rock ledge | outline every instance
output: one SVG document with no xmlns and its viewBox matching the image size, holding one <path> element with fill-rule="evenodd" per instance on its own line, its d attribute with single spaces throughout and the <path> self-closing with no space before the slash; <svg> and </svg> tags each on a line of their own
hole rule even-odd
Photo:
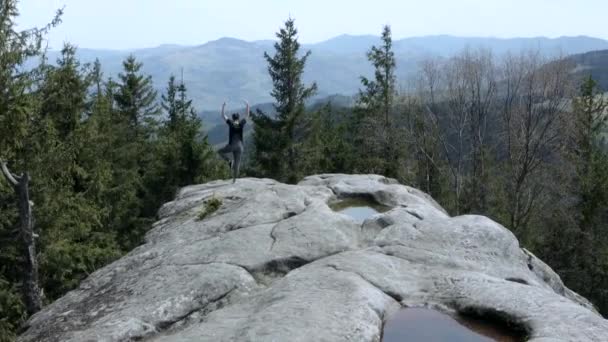
<svg viewBox="0 0 608 342">
<path fill-rule="evenodd" d="M 443 209 L 426 194 L 381 176 L 332 174 L 308 177 L 298 185 L 287 185 L 266 179 L 239 179 L 236 184 L 220 181 L 183 188 L 173 202 L 164 205 L 144 244 L 121 259 L 95 272 L 76 289 L 32 317 L 27 330 L 19 341 L 270 341 L 379 341 L 386 317 L 403 306 L 430 307 L 446 312 L 473 312 L 498 316 L 524 328 L 532 341 L 608 341 L 608 324 L 585 299 L 565 287 L 559 278 L 546 264 L 521 247 L 511 232 L 488 218 L 476 216 L 449 217 Z M 338 198 L 356 196 L 368 198 L 393 208 L 360 224 L 328 208 L 328 203 Z M 224 204 L 218 211 L 201 221 L 196 220 L 205 200 L 213 196 L 221 198 Z"/>
</svg>

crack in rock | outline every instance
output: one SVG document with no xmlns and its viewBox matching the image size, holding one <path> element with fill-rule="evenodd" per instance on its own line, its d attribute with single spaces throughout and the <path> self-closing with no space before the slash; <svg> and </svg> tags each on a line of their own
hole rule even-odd
<svg viewBox="0 0 608 342">
<path fill-rule="evenodd" d="M 306 206 L 304 210 L 300 211 L 301 212 L 288 211 L 283 215 L 283 219 L 277 221 L 272 223 L 275 223 L 271 230 L 270 234 L 269 234 L 272 239 L 272 242 L 269 248 L 270 251 L 273 250 L 274 246 L 277 241 L 277 238 L 275 234 L 275 230 L 281 223 L 300 215 L 305 212 L 308 208 L 308 206 Z"/>
<path fill-rule="evenodd" d="M 385 290 L 379 285 L 373 282 L 367 278 L 362 275 L 358 272 L 350 270 L 344 270 L 333 264 L 324 265 L 337 271 L 342 272 L 350 273 L 356 275 L 368 283 L 394 300 L 400 304 L 403 299 L 404 298 L 400 295 L 391 291 L 387 291 Z"/>
<path fill-rule="evenodd" d="M 512 277 L 508 277 L 504 280 L 517 283 L 525 285 L 529 285 L 529 283 L 525 280 L 520 278 Z"/>
<path fill-rule="evenodd" d="M 420 220 L 424 220 L 424 217 L 417 213 L 411 210 L 406 210 L 407 213 L 415 217 Z"/>
<path fill-rule="evenodd" d="M 232 231 L 248 227 L 246 226 L 240 226 L 242 222 L 244 222 L 251 214 L 251 212 L 249 212 L 237 222 L 233 224 L 228 224 L 224 227 L 226 227 L 226 229 L 223 233 Z"/>
<path fill-rule="evenodd" d="M 183 321 L 185 321 L 190 317 L 196 313 L 204 310 L 208 307 L 219 302 L 221 302 L 225 299 L 239 287 L 235 286 L 228 291 L 222 294 L 215 298 L 210 299 L 206 304 L 200 306 L 196 306 L 184 314 L 174 318 L 170 320 L 158 322 L 155 326 L 158 332 L 169 330 L 175 325 Z M 221 306 L 210 311 L 205 313 L 205 315 L 211 312 L 219 309 L 225 305 L 221 305 Z M 195 298 L 195 302 L 199 302 L 200 298 Z"/>
<path fill-rule="evenodd" d="M 277 240 L 277 237 L 273 234 L 275 234 L 275 230 L 277 227 L 282 221 L 280 221 L 274 225 L 271 230 L 269 235 L 272 239 L 272 242 L 269 248 L 269 250 L 271 250 L 273 249 L 275 244 Z"/>
</svg>

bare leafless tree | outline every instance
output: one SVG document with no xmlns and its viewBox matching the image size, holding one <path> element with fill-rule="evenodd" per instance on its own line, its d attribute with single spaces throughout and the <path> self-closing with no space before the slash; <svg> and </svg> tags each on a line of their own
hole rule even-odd
<svg viewBox="0 0 608 342">
<path fill-rule="evenodd" d="M 436 90 L 439 85 L 439 60 L 429 59 L 421 62 L 421 72 L 413 81 L 413 91 L 407 92 L 402 92 L 397 101 L 398 110 L 405 124 L 403 130 L 404 143 L 414 152 L 409 158 L 415 165 L 414 169 L 416 186 L 422 189 L 436 198 L 440 195 L 439 183 L 441 178 L 449 178 L 442 166 L 444 156 L 441 150 L 441 137 L 438 131 L 438 122 L 429 107 L 434 107 Z"/>
<path fill-rule="evenodd" d="M 461 66 L 455 63 L 443 64 L 436 60 L 427 60 L 421 64 L 421 72 L 418 92 L 424 113 L 419 116 L 418 120 L 422 122 L 424 127 L 429 127 L 421 132 L 421 124 L 411 125 L 413 130 L 410 134 L 415 140 L 415 144 L 418 151 L 427 158 L 427 162 L 437 165 L 436 159 L 428 149 L 428 140 L 420 138 L 432 133 L 441 153 L 447 169 L 447 173 L 450 180 L 453 196 L 451 206 L 456 214 L 460 214 L 460 198 L 462 193 L 464 166 L 464 151 L 466 127 L 469 121 L 469 114 L 466 108 L 465 98 L 462 85 L 464 83 L 462 77 Z"/>
<path fill-rule="evenodd" d="M 469 195 L 469 209 L 477 212 L 487 212 L 487 201 L 486 197 L 487 191 L 485 187 L 487 174 L 486 164 L 488 121 L 493 119 L 496 102 L 497 86 L 497 72 L 491 51 L 482 49 L 477 51 L 465 50 L 461 55 L 458 62 L 463 64 L 462 68 L 464 72 L 465 88 L 469 94 L 467 99 L 470 122 L 469 120 L 470 147 L 469 166 L 470 170 Z"/>
<path fill-rule="evenodd" d="M 486 149 L 486 137 L 489 119 L 494 112 L 496 101 L 497 77 L 493 56 L 489 50 L 474 50 L 466 49 L 460 54 L 442 63 L 436 60 L 428 60 L 422 63 L 419 84 L 419 95 L 426 111 L 426 123 L 433 128 L 428 130 L 434 134 L 442 152 L 449 175 L 453 196 L 452 206 L 456 214 L 461 213 L 462 198 L 467 179 L 476 179 L 476 182 L 468 182 L 473 189 L 468 209 L 485 210 L 485 191 L 480 180 L 486 173 L 484 153 Z M 421 151 L 427 158 L 432 157 L 428 151 Z M 419 150 L 421 145 L 419 139 L 416 144 Z M 411 132 L 415 138 L 415 132 Z"/>
<path fill-rule="evenodd" d="M 502 68 L 502 76 L 504 83 L 501 108 L 505 145 L 507 172 L 506 192 L 507 196 L 510 228 L 517 232 L 527 225 L 531 214 L 543 196 L 542 182 L 535 181 L 535 177 L 541 174 L 546 162 L 560 150 L 566 140 L 561 137 L 561 127 L 570 108 L 569 98 L 573 91 L 573 81 L 570 73 L 571 67 L 569 61 L 559 58 L 549 62 L 537 52 L 529 52 L 516 56 L 507 56 L 504 60 Z"/>
</svg>

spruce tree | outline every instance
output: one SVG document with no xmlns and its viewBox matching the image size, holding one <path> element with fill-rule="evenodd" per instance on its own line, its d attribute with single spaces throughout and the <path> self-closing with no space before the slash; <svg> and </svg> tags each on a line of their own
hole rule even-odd
<svg viewBox="0 0 608 342">
<path fill-rule="evenodd" d="M 135 57 L 131 54 L 123 63 L 123 72 L 119 74 L 118 91 L 114 95 L 118 111 L 127 121 L 133 130 L 134 133 L 139 134 L 146 128 L 152 128 L 156 121 L 160 110 L 156 101 L 157 97 L 157 93 L 153 88 L 151 76 L 147 76 L 141 73 L 142 63 L 136 61 Z"/>
<path fill-rule="evenodd" d="M 177 123 L 178 114 L 177 101 L 177 86 L 175 82 L 175 76 L 171 75 L 168 84 L 167 88 L 166 93 L 161 95 L 161 106 L 166 113 L 169 119 L 169 127 L 173 130 Z"/>
<path fill-rule="evenodd" d="M 166 89 L 166 93 L 162 95 L 162 101 L 161 105 L 167 116 L 167 120 L 163 124 L 160 134 L 161 138 L 158 144 L 158 154 L 157 167 L 148 179 L 148 187 L 157 195 L 159 200 L 163 202 L 171 199 L 178 188 L 198 182 L 203 182 L 218 176 L 220 169 L 214 152 L 207 141 L 207 136 L 202 134 L 202 121 L 197 115 L 190 100 L 187 95 L 187 88 L 183 82 L 177 84 L 174 76 L 171 76 Z"/>
<path fill-rule="evenodd" d="M 397 172 L 396 167 L 398 162 L 397 157 L 396 139 L 394 130 L 396 127 L 393 109 L 396 92 L 396 80 L 395 73 L 396 65 L 394 53 L 392 49 L 392 39 L 390 26 L 383 27 L 382 38 L 382 46 L 373 46 L 367 54 L 367 58 L 372 64 L 375 70 L 373 80 L 365 77 L 360 77 L 363 88 L 359 92 L 357 107 L 357 127 L 355 144 L 361 146 L 361 157 L 358 169 L 363 172 L 381 173 L 388 176 L 395 177 Z"/>
<path fill-rule="evenodd" d="M 302 78 L 306 61 L 310 55 L 309 51 L 300 56 L 300 45 L 297 39 L 297 31 L 294 20 L 290 18 L 276 35 L 279 40 L 274 46 L 275 52 L 274 57 L 265 52 L 264 56 L 268 64 L 268 71 L 271 77 L 273 84 L 272 96 L 275 100 L 276 118 L 270 117 L 262 113 L 254 114 L 253 119 L 255 123 L 254 139 L 255 149 L 255 158 L 262 173 L 271 177 L 292 182 L 296 182 L 298 176 L 297 163 L 299 156 L 298 146 L 302 138 L 298 135 L 302 117 L 305 112 L 305 101 L 315 94 L 317 87 L 315 83 L 309 86 L 304 85 Z"/>
<path fill-rule="evenodd" d="M 147 201 L 150 197 L 145 188 L 146 173 L 150 171 L 152 166 L 155 162 L 156 140 L 160 110 L 156 100 L 157 95 L 150 76 L 141 73 L 142 63 L 137 62 L 133 56 L 129 56 L 123 63 L 123 72 L 119 74 L 119 82 L 108 81 L 107 92 L 112 94 L 114 102 L 111 112 L 115 139 L 111 157 L 114 171 L 112 178 L 113 184 L 111 196 L 114 202 L 123 204 L 113 206 L 110 216 L 114 221 L 113 226 L 118 228 L 119 239 L 123 248 L 127 250 L 139 244 L 147 227 L 152 221 L 157 209 L 155 201 Z"/>
<path fill-rule="evenodd" d="M 47 74 L 41 90 L 41 113 L 43 117 L 47 117 L 52 120 L 59 135 L 60 139 L 65 139 L 73 133 L 81 122 L 85 110 L 87 93 L 89 85 L 87 77 L 81 68 L 80 64 L 76 58 L 76 49 L 73 45 L 66 44 L 63 48 L 56 67 L 48 67 Z"/>
<path fill-rule="evenodd" d="M 52 22 L 45 27 L 19 31 L 15 23 L 19 15 L 17 0 L 0 0 L 0 160 L 6 161 L 10 170 L 19 173 L 33 173 L 37 147 L 46 142 L 37 140 L 33 133 L 33 127 L 39 120 L 37 99 L 34 90 L 39 87 L 35 82 L 42 73 L 40 68 L 26 69 L 24 63 L 41 56 L 43 39 L 48 30 L 59 23 L 60 11 Z M 36 310 L 39 303 L 29 303 L 27 299 L 29 286 L 25 283 L 31 280 L 32 272 L 37 272 L 26 259 L 37 252 L 33 245 L 27 246 L 23 244 L 25 238 L 20 230 L 15 230 L 23 216 L 16 210 L 19 201 L 10 184 L 2 177 L 0 181 L 0 265 L 0 304 L 0 340 L 11 340 L 20 324 L 25 317 L 26 311 L 31 314 Z"/>
<path fill-rule="evenodd" d="M 207 140 L 207 135 L 203 134 L 203 122 L 198 116 L 193 106 L 192 100 L 188 98 L 186 84 L 182 81 L 177 88 L 177 95 L 176 108 L 177 118 L 175 121 L 177 127 L 174 131 L 179 148 L 179 153 L 181 160 L 181 166 L 179 169 L 179 180 L 177 184 L 180 187 L 206 181 L 220 177 L 223 163 L 219 163 L 215 152 Z"/>
</svg>

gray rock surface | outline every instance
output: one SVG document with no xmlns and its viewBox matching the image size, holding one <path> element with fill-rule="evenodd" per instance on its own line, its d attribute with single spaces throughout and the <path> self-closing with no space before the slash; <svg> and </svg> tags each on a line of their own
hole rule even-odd
<svg viewBox="0 0 608 342">
<path fill-rule="evenodd" d="M 318 175 L 307 178 L 298 185 L 287 185 L 265 179 L 239 179 L 236 184 L 220 181 L 183 188 L 173 202 L 164 205 L 144 244 L 121 259 L 95 272 L 76 289 L 32 317 L 27 330 L 18 341 L 130 341 L 380 341 L 383 321 L 402 306 L 429 307 L 449 313 L 463 312 L 497 316 L 526 328 L 530 341 L 608 341 L 608 322 L 597 313 L 589 302 L 567 288 L 549 267 L 527 250 L 521 248 L 511 232 L 488 218 L 477 216 L 450 217 L 429 195 L 380 176 L 368 175 Z M 365 197 L 394 208 L 360 223 L 327 207 L 332 200 L 354 196 Z M 223 203 L 220 209 L 203 220 L 197 220 L 205 201 L 212 197 L 222 198 Z"/>
</svg>

